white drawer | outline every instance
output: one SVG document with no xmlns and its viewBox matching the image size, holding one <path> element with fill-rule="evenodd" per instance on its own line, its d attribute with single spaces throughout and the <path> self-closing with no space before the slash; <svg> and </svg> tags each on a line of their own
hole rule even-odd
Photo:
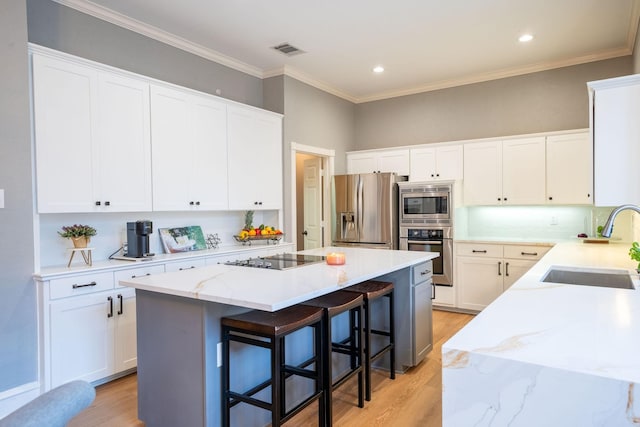
<svg viewBox="0 0 640 427">
<path fill-rule="evenodd" d="M 413 269 L 413 283 L 416 284 L 423 282 L 431 278 L 433 273 L 432 272 L 432 262 L 428 261 L 414 266 Z"/>
<path fill-rule="evenodd" d="M 467 256 L 488 257 L 501 258 L 503 255 L 503 246 L 498 244 L 474 243 L 455 243 L 456 249 L 456 256 Z"/>
<path fill-rule="evenodd" d="M 517 259 L 538 260 L 548 252 L 551 248 L 547 246 L 527 245 L 504 245 L 504 257 L 507 258 Z"/>
<path fill-rule="evenodd" d="M 86 274 L 50 280 L 50 299 L 55 299 L 78 295 L 81 295 L 108 290 L 114 289 L 114 276 L 112 271 L 100 273 Z"/>
<path fill-rule="evenodd" d="M 152 266 L 148 266 L 133 268 L 124 270 L 114 271 L 115 288 L 122 287 L 118 284 L 122 280 L 149 275 L 153 274 L 164 273 L 165 271 L 164 265 L 156 265 Z"/>
</svg>

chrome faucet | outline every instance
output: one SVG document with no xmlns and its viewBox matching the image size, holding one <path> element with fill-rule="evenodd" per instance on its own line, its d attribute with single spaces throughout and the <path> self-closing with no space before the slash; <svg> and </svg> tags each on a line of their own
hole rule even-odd
<svg viewBox="0 0 640 427">
<path fill-rule="evenodd" d="M 625 210 L 632 210 L 640 214 L 640 207 L 635 205 L 623 205 L 614 209 L 610 214 L 607 221 L 604 226 L 602 232 L 602 237 L 610 238 L 613 230 L 613 224 L 615 219 L 619 213 Z"/>
</svg>

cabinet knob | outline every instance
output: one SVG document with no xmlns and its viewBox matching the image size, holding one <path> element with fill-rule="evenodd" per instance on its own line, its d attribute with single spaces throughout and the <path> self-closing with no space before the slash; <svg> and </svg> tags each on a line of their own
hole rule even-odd
<svg viewBox="0 0 640 427">
<path fill-rule="evenodd" d="M 431 177 L 434 177 L 434 174 L 431 174 Z"/>
<path fill-rule="evenodd" d="M 587 197 L 589 198 L 592 196 L 589 194 L 587 194 Z"/>
<path fill-rule="evenodd" d="M 496 199 L 499 201 L 503 200 L 499 197 L 499 198 Z"/>
<path fill-rule="evenodd" d="M 196 201 L 196 205 L 199 206 L 200 205 L 200 201 Z"/>
<path fill-rule="evenodd" d="M 191 200 L 189 203 L 190 206 L 193 206 L 194 204 L 193 200 L 192 202 Z"/>
<path fill-rule="evenodd" d="M 97 206 L 101 206 L 101 202 L 100 201 L 96 201 L 95 204 Z"/>
<path fill-rule="evenodd" d="M 549 198 L 548 196 L 548 200 L 552 201 L 553 199 L 554 198 L 550 196 Z"/>
<path fill-rule="evenodd" d="M 110 206 L 110 201 L 106 201 L 105 204 L 105 206 Z"/>
<path fill-rule="evenodd" d="M 439 177 L 439 174 L 436 174 L 436 177 Z"/>
<path fill-rule="evenodd" d="M 506 201 L 507 201 L 507 198 L 505 196 L 503 200 Z"/>
</svg>

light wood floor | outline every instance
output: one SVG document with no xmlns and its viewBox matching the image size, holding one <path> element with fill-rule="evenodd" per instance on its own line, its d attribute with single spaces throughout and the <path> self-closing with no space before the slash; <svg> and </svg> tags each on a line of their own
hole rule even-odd
<svg viewBox="0 0 640 427">
<path fill-rule="evenodd" d="M 424 361 L 404 374 L 397 375 L 395 380 L 389 380 L 387 372 L 374 372 L 373 380 L 372 402 L 365 402 L 365 408 L 357 408 L 357 390 L 355 378 L 334 392 L 333 401 L 333 417 L 334 425 L 341 427 L 367 426 L 440 427 L 442 423 L 441 398 L 441 346 L 446 341 L 474 317 L 470 315 L 434 310 L 433 316 L 434 348 Z M 134 374 L 98 387 L 97 396 L 93 404 L 71 422 L 69 427 L 145 426 L 137 417 L 137 388 L 136 375 Z M 305 427 L 317 426 L 317 405 L 312 405 L 287 423 L 287 425 Z"/>
</svg>

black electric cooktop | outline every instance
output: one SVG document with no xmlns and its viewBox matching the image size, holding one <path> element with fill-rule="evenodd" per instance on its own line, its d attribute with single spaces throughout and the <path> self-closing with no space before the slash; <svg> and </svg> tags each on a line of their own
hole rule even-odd
<svg viewBox="0 0 640 427">
<path fill-rule="evenodd" d="M 284 253 L 265 257 L 251 258 L 244 260 L 227 261 L 223 264 L 228 265 L 278 270 L 284 270 L 322 262 L 325 260 L 325 256 L 295 254 L 291 253 Z"/>
</svg>

